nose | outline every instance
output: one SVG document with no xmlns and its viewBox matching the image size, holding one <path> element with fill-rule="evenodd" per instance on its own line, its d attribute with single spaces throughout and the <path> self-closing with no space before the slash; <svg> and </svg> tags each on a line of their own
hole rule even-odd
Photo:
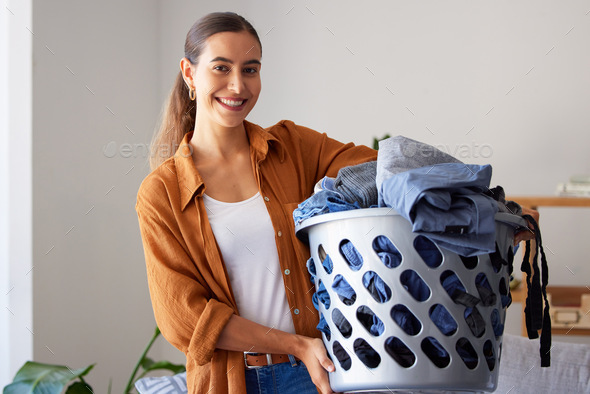
<svg viewBox="0 0 590 394">
<path fill-rule="evenodd" d="M 236 67 L 234 67 L 230 72 L 228 83 L 228 89 L 236 93 L 241 93 L 244 89 L 244 84 L 243 77 L 241 74 L 240 70 Z"/>
</svg>

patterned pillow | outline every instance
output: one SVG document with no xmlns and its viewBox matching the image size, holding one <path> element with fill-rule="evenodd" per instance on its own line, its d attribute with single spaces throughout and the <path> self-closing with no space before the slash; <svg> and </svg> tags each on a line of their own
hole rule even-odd
<svg viewBox="0 0 590 394">
<path fill-rule="evenodd" d="M 156 377 L 146 377 L 136 381 L 135 386 L 139 394 L 186 394 L 188 393 L 186 381 L 186 372 L 172 376 Z"/>
</svg>

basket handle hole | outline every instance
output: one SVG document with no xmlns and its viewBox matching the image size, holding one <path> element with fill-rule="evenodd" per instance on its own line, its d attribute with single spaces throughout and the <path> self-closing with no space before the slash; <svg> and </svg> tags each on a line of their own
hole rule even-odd
<svg viewBox="0 0 590 394">
<path fill-rule="evenodd" d="M 389 238 L 383 235 L 378 235 L 373 241 L 372 245 L 374 250 L 384 265 L 388 268 L 395 268 L 399 266 L 402 262 L 402 255 Z"/>
<path fill-rule="evenodd" d="M 389 337 L 386 341 L 384 346 L 386 351 L 400 366 L 404 368 L 408 368 L 415 364 L 416 358 L 415 354 L 407 347 L 403 341 L 396 337 Z"/>
<path fill-rule="evenodd" d="M 338 295 L 339 299 L 346 305 L 353 305 L 356 300 L 356 293 L 354 290 L 342 275 L 338 274 L 334 278 L 334 280 L 332 284 L 332 288 L 334 292 Z"/>
<path fill-rule="evenodd" d="M 378 274 L 372 271 L 367 271 L 363 276 L 362 280 L 364 286 L 374 299 L 379 303 L 385 303 L 391 299 L 392 293 L 390 288 L 381 278 Z"/>
<path fill-rule="evenodd" d="M 345 239 L 340 242 L 339 249 L 341 254 L 345 261 L 348 265 L 353 271 L 358 271 L 362 267 L 363 263 L 363 258 L 351 241 L 347 239 Z"/>
<path fill-rule="evenodd" d="M 401 304 L 396 304 L 391 310 L 390 314 L 392 318 L 405 333 L 413 336 L 418 334 L 422 330 L 422 325 L 420 321 L 406 306 Z"/>
<path fill-rule="evenodd" d="M 457 330 L 458 325 L 456 321 L 444 306 L 440 304 L 435 304 L 430 308 L 429 312 L 429 316 L 432 321 L 437 327 L 444 335 L 449 336 L 453 335 Z"/>
</svg>

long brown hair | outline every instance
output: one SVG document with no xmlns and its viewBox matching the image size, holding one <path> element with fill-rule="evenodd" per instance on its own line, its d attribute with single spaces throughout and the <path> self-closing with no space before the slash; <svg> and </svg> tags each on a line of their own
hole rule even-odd
<svg viewBox="0 0 590 394">
<path fill-rule="evenodd" d="M 196 110 L 196 102 L 191 101 L 189 97 L 189 90 L 183 79 L 181 71 L 179 71 L 170 94 L 164 105 L 160 121 L 152 139 L 150 150 L 150 166 L 152 170 L 174 154 L 185 134 L 193 130 L 195 126 Z M 185 56 L 192 64 L 196 65 L 209 37 L 217 33 L 226 32 L 239 32 L 246 31 L 254 36 L 262 48 L 261 42 L 255 29 L 244 17 L 232 12 L 218 12 L 208 14 L 195 22 L 188 32 L 185 41 Z"/>
</svg>

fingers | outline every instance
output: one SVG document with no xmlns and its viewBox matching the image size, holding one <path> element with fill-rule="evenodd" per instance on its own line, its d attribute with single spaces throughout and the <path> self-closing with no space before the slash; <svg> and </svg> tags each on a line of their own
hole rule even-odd
<svg viewBox="0 0 590 394">
<path fill-rule="evenodd" d="M 332 361 L 326 356 L 323 360 L 320 360 L 320 363 L 324 369 L 328 372 L 334 372 L 335 368 L 335 367 Z"/>
<path fill-rule="evenodd" d="M 332 372 L 335 370 L 335 366 L 328 356 L 322 340 L 318 338 L 314 338 L 310 342 L 311 358 L 303 361 L 305 362 L 313 382 L 318 388 L 322 394 L 333 394 L 329 381 L 328 372 Z"/>
</svg>

